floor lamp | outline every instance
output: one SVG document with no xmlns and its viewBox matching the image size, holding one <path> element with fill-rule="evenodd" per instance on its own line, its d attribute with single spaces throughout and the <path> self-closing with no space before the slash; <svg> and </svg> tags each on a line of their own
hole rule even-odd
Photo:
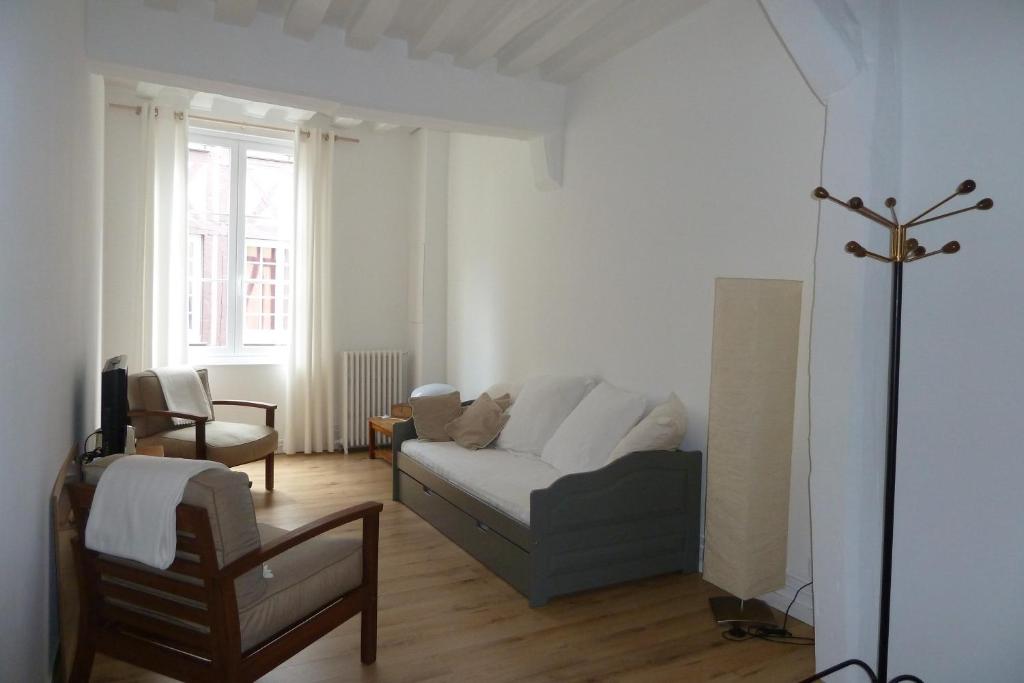
<svg viewBox="0 0 1024 683">
<path fill-rule="evenodd" d="M 865 206 L 863 200 L 856 196 L 845 202 L 832 197 L 824 187 L 817 187 L 813 192 L 815 199 L 832 201 L 888 229 L 890 233 L 890 254 L 886 256 L 869 251 L 853 240 L 845 244 L 845 251 L 858 258 L 868 257 L 881 262 L 891 264 L 892 274 L 886 451 L 884 493 L 884 509 L 881 584 L 879 614 L 877 671 L 860 659 L 847 660 L 804 679 L 799 683 L 810 683 L 849 667 L 858 667 L 865 671 L 872 683 L 894 683 L 901 681 L 921 682 L 921 678 L 905 673 L 888 680 L 888 659 L 894 516 L 896 460 L 899 393 L 901 316 L 902 310 L 903 266 L 940 253 L 955 254 L 961 249 L 958 241 L 950 241 L 937 250 L 929 251 L 917 239 L 908 237 L 908 229 L 972 210 L 990 210 L 994 201 L 988 197 L 971 206 L 930 217 L 932 212 L 959 195 L 967 195 L 975 190 L 976 183 L 969 179 L 960 183 L 955 192 L 906 223 L 900 223 L 895 212 L 896 199 L 890 196 L 884 202 L 891 215 L 891 220 Z"/>
</svg>

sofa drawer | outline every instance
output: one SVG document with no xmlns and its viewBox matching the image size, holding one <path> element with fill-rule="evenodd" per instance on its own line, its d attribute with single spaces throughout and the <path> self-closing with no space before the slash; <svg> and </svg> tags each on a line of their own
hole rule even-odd
<svg viewBox="0 0 1024 683">
<path fill-rule="evenodd" d="M 399 500 L 410 508 L 522 593 L 528 594 L 529 584 L 529 554 L 482 522 L 469 515 L 437 493 L 404 472 L 398 472 Z"/>
<path fill-rule="evenodd" d="M 501 536 L 517 545 L 524 552 L 529 553 L 531 548 L 530 529 L 525 525 L 439 477 L 435 474 L 412 459 L 403 455 L 398 470 L 437 493 L 448 502 L 466 514 L 489 527 Z"/>
</svg>

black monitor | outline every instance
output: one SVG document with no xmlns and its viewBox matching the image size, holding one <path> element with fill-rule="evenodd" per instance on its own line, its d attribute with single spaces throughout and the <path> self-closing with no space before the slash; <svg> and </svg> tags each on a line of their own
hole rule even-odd
<svg viewBox="0 0 1024 683">
<path fill-rule="evenodd" d="M 105 363 L 101 377 L 101 412 L 102 456 L 113 454 L 123 453 L 125 449 L 128 420 L 127 369 L 127 356 L 121 355 L 110 359 Z"/>
</svg>

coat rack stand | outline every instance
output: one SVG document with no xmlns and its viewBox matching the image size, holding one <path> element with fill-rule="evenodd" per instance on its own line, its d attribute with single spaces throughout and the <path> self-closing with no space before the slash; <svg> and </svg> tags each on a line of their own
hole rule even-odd
<svg viewBox="0 0 1024 683">
<path fill-rule="evenodd" d="M 960 183 L 955 192 L 906 223 L 900 223 L 895 212 L 896 198 L 890 197 L 884 201 L 891 215 L 891 220 L 865 206 L 863 200 L 856 196 L 845 202 L 832 197 L 824 187 L 817 187 L 813 193 L 815 198 L 834 202 L 888 229 L 890 233 L 890 252 L 888 256 L 869 251 L 853 240 L 845 244 L 845 251 L 858 258 L 866 257 L 891 265 L 892 277 L 889 356 L 888 393 L 881 581 L 879 613 L 877 670 L 860 659 L 850 659 L 805 678 L 799 683 L 812 683 L 848 667 L 858 667 L 865 671 L 872 683 L 923 682 L 916 676 L 907 673 L 888 679 L 888 666 L 893 545 L 897 437 L 899 398 L 901 322 L 904 264 L 918 261 L 937 254 L 956 254 L 960 249 L 959 241 L 951 241 L 931 252 L 916 239 L 908 237 L 908 229 L 972 210 L 990 210 L 994 204 L 991 198 L 984 198 L 972 206 L 929 217 L 933 211 L 957 196 L 969 194 L 976 189 L 976 183 L 969 179 Z"/>
</svg>

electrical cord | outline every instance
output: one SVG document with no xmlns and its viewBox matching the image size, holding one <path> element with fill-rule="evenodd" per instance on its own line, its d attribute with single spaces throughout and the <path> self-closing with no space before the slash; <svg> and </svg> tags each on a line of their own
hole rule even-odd
<svg viewBox="0 0 1024 683">
<path fill-rule="evenodd" d="M 88 435 L 84 441 L 83 446 L 83 450 L 78 457 L 78 464 L 80 465 L 88 463 L 102 455 L 101 441 L 102 437 L 102 431 L 99 428 Z M 89 448 L 91 438 L 93 441 L 93 449 Z"/>
<path fill-rule="evenodd" d="M 811 505 L 812 495 L 812 478 L 814 467 L 811 432 L 813 404 L 811 386 L 813 338 L 817 291 L 816 287 L 818 259 L 821 235 L 822 210 L 820 204 L 818 210 L 813 250 L 811 260 L 811 287 L 810 314 L 811 323 L 808 333 L 807 382 L 807 411 L 808 427 L 806 439 L 808 470 L 806 483 L 808 498 L 808 524 L 810 531 L 810 542 L 813 556 L 814 537 L 813 528 L 814 523 Z M 785 612 L 782 628 L 755 627 L 744 629 L 736 627 L 722 633 L 723 638 L 732 641 L 741 641 L 755 638 L 782 644 L 805 645 L 814 645 L 814 638 L 795 636 L 787 629 L 789 614 L 801 591 L 811 585 L 813 580 L 798 588 Z M 828 132 L 828 118 L 829 110 L 826 103 L 824 122 L 822 133 L 822 144 L 819 162 L 819 175 L 824 178 L 825 151 Z"/>
<path fill-rule="evenodd" d="M 728 630 L 722 632 L 722 637 L 726 640 L 734 642 L 740 642 L 756 638 L 765 641 L 779 644 L 798 645 L 814 645 L 814 637 L 795 636 L 787 629 L 789 614 L 801 591 L 813 584 L 812 580 L 800 587 L 795 593 L 784 614 L 783 624 L 781 628 L 758 626 L 744 628 L 736 626 Z"/>
<path fill-rule="evenodd" d="M 790 612 L 798 597 L 801 591 L 813 584 L 813 581 L 809 581 L 800 587 L 795 593 L 785 612 L 782 628 L 785 631 L 788 624 L 788 620 Z"/>
</svg>

